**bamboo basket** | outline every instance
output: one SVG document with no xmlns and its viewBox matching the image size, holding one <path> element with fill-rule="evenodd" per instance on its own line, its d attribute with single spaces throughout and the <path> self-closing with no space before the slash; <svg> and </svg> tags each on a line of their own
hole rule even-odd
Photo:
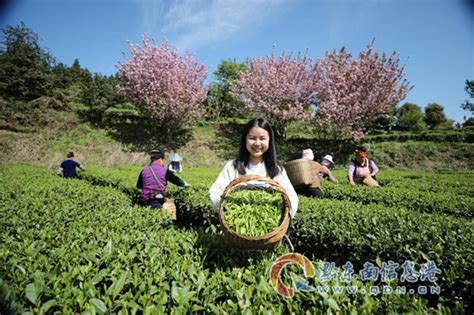
<svg viewBox="0 0 474 315">
<path fill-rule="evenodd" d="M 368 186 L 375 187 L 379 187 L 379 186 L 378 182 L 374 179 L 373 178 L 372 176 L 367 176 L 363 179 L 362 183 Z"/>
<path fill-rule="evenodd" d="M 299 188 L 313 184 L 313 178 L 311 172 L 311 161 L 306 159 L 297 159 L 292 161 L 291 161 L 284 164 L 285 169 L 292 184 L 295 188 Z"/>
<path fill-rule="evenodd" d="M 233 247 L 248 249 L 272 249 L 278 246 L 283 238 L 289 226 L 291 206 L 289 197 L 286 191 L 278 182 L 261 176 L 251 175 L 244 175 L 230 182 L 222 194 L 218 211 L 218 216 L 225 241 Z M 284 207 L 282 210 L 282 216 L 283 218 L 279 226 L 271 232 L 259 237 L 252 237 L 238 233 L 230 228 L 225 220 L 224 207 L 225 200 L 233 191 L 244 189 L 263 189 L 258 187 L 239 185 L 250 181 L 258 181 L 269 185 L 271 190 L 277 191 L 282 195 Z"/>
<path fill-rule="evenodd" d="M 164 203 L 162 207 L 163 210 L 171 214 L 171 218 L 172 220 L 176 220 L 177 216 L 176 215 L 176 206 L 173 198 L 166 198 Z"/>
</svg>

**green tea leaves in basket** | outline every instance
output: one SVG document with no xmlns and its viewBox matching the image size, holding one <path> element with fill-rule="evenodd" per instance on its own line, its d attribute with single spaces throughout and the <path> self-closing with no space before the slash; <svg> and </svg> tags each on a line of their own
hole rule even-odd
<svg viewBox="0 0 474 315">
<path fill-rule="evenodd" d="M 261 190 L 240 190 L 234 192 L 227 197 L 224 205 L 226 222 L 231 229 L 238 233 L 253 237 L 259 237 L 271 232 L 277 228 L 281 222 L 282 216 L 283 203 L 282 196 L 278 193 L 273 193 Z"/>
</svg>

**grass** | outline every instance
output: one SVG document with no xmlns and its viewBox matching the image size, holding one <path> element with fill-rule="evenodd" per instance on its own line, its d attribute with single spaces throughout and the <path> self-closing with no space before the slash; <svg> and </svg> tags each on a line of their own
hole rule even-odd
<svg viewBox="0 0 474 315">
<path fill-rule="evenodd" d="M 77 160 L 86 165 L 95 165 L 101 167 L 117 167 L 127 165 L 144 166 L 148 161 L 146 153 L 139 149 L 135 149 L 132 144 L 125 144 L 105 130 L 80 121 L 74 112 L 45 110 L 41 121 L 47 121 L 49 125 L 24 128 L 17 124 L 11 128 L 0 128 L 0 164 L 15 162 L 23 162 L 44 165 L 50 168 L 56 168 L 70 150 L 76 153 Z M 382 168 L 393 168 L 411 170 L 437 171 L 442 170 L 474 170 L 474 143 L 450 142 L 406 141 L 404 142 L 369 142 L 371 158 Z M 184 167 L 222 167 L 225 161 L 234 157 L 238 149 L 238 126 L 244 123 L 243 119 L 233 119 L 227 126 L 225 122 L 202 122 L 196 125 L 193 131 L 193 139 L 177 151 L 184 159 Z M 288 160 L 301 153 L 301 148 L 290 140 L 278 146 L 278 158 Z M 312 135 L 314 131 L 311 127 L 300 123 L 291 123 L 288 130 L 288 138 L 295 138 Z M 316 155 L 316 160 L 320 160 L 322 153 L 337 149 L 328 144 L 313 142 L 309 139 L 303 146 L 311 147 Z M 344 168 L 352 157 L 352 150 L 339 150 L 345 154 L 334 155 L 338 166 Z M 175 152 L 169 152 L 169 156 Z"/>
<path fill-rule="evenodd" d="M 79 123 L 71 128 L 63 129 L 52 126 L 33 133 L 17 133 L 4 130 L 0 131 L 1 138 L 0 145 L 2 148 L 0 155 L 0 164 L 15 163 L 21 162 L 37 164 L 46 166 L 50 168 L 56 168 L 65 158 L 67 152 L 72 151 L 76 154 L 76 159 L 85 165 L 91 164 L 103 167 L 115 167 L 121 165 L 132 165 L 143 164 L 146 160 L 146 155 L 141 152 L 134 152 L 130 150 L 125 146 L 109 137 L 106 131 L 94 128 L 88 124 L 83 124 Z"/>
<path fill-rule="evenodd" d="M 474 169 L 474 144 L 470 143 L 460 143 L 454 142 L 446 143 L 442 143 L 422 141 L 408 141 L 403 143 L 391 142 L 384 142 L 372 144 L 371 149 L 371 157 L 380 167 L 413 170 L 438 171 L 443 170 L 470 170 Z"/>
</svg>

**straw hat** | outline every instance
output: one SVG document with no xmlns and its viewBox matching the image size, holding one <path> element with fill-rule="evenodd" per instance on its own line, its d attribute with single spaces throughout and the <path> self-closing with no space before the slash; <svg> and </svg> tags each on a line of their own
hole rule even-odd
<svg viewBox="0 0 474 315">
<path fill-rule="evenodd" d="M 325 155 L 322 159 L 322 160 L 326 160 L 330 162 L 330 163 L 334 165 L 333 158 L 331 155 Z"/>
<path fill-rule="evenodd" d="M 302 152 L 302 158 L 305 159 L 314 160 L 314 155 L 312 150 L 310 149 L 304 149 Z"/>
</svg>

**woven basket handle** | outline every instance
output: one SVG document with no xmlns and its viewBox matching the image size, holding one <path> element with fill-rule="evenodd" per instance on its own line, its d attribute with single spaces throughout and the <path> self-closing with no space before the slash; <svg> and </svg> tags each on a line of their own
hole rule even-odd
<svg viewBox="0 0 474 315">
<path fill-rule="evenodd" d="M 240 184 L 251 181 L 257 181 L 262 182 L 268 184 L 275 190 L 280 192 L 288 197 L 288 193 L 286 191 L 277 181 L 270 179 L 269 178 L 257 175 L 244 175 L 231 181 L 225 189 L 222 195 L 221 196 L 221 203 L 234 189 L 234 188 Z"/>
</svg>

